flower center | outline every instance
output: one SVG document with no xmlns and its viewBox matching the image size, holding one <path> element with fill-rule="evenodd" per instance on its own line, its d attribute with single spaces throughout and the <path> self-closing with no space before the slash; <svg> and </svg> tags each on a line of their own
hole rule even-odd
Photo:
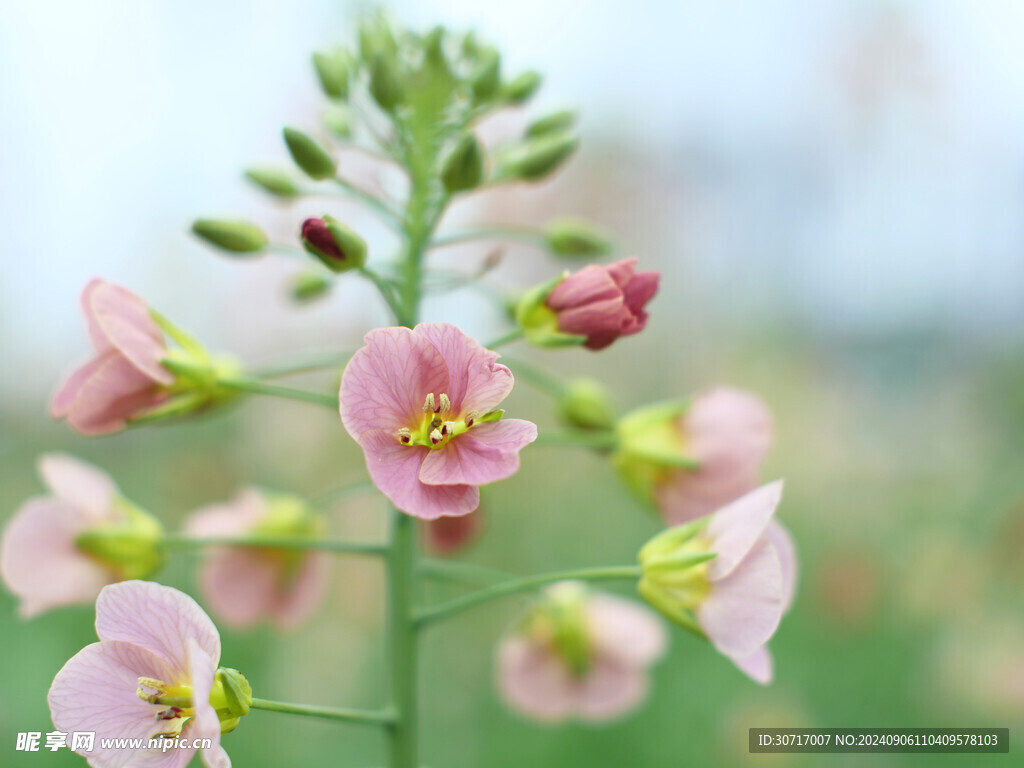
<svg viewBox="0 0 1024 768">
<path fill-rule="evenodd" d="M 463 416 L 454 414 L 449 396 L 445 393 L 438 394 L 428 393 L 425 398 L 423 406 L 423 416 L 420 422 L 398 430 L 396 436 L 400 443 L 409 446 L 423 446 L 435 450 L 441 449 L 454 437 L 469 431 L 472 427 L 481 422 L 499 420 L 504 412 L 500 410 L 494 410 L 482 415 L 475 411 L 471 411 Z"/>
<path fill-rule="evenodd" d="M 158 730 L 151 734 L 151 738 L 178 738 L 186 724 L 194 715 L 191 686 L 181 685 L 170 685 L 156 678 L 138 677 L 137 695 L 141 700 L 163 707 L 154 714 Z"/>
</svg>

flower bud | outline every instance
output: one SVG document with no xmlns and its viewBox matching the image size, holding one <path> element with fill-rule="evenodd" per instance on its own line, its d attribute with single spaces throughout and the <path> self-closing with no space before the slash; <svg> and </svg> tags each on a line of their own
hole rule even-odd
<svg viewBox="0 0 1024 768">
<path fill-rule="evenodd" d="M 506 161 L 503 176 L 517 178 L 532 181 L 539 180 L 555 171 L 575 151 L 579 144 L 579 138 L 567 132 L 561 132 L 543 136 L 530 141 L 515 152 Z"/>
<path fill-rule="evenodd" d="M 336 161 L 324 147 L 310 136 L 294 128 L 286 127 L 283 131 L 284 138 L 293 160 L 307 175 L 316 180 L 321 180 L 334 177 L 337 165 Z"/>
<path fill-rule="evenodd" d="M 554 288 L 568 276 L 567 272 L 550 281 L 535 287 L 522 296 L 515 308 L 515 318 L 529 342 L 537 346 L 552 348 L 583 345 L 586 341 L 586 336 L 562 333 L 559 329 L 557 313 L 546 305 L 547 298 Z"/>
<path fill-rule="evenodd" d="M 541 84 L 542 79 L 539 73 L 532 71 L 528 71 L 521 74 L 515 78 L 505 86 L 504 91 L 505 98 L 512 104 L 521 104 L 530 99 L 539 88 Z"/>
<path fill-rule="evenodd" d="M 577 112 L 570 110 L 562 110 L 543 117 L 531 123 L 525 130 L 525 136 L 529 138 L 536 138 L 545 135 L 566 131 L 574 125 L 577 119 Z"/>
<path fill-rule="evenodd" d="M 313 56 L 313 63 L 323 92 L 329 97 L 335 99 L 345 99 L 348 95 L 348 64 L 344 52 L 337 50 L 329 53 L 316 52 Z"/>
<path fill-rule="evenodd" d="M 395 63 L 390 57 L 378 55 L 374 57 L 370 65 L 370 74 L 369 91 L 378 105 L 386 112 L 392 112 L 404 97 L 404 87 Z"/>
<path fill-rule="evenodd" d="M 604 385 L 595 380 L 587 378 L 578 378 L 568 381 L 560 400 L 561 414 L 564 421 L 573 426 L 587 430 L 608 430 L 615 426 L 615 411 L 611 394 Z"/>
<path fill-rule="evenodd" d="M 241 220 L 198 219 L 192 224 L 192 232 L 209 243 L 223 250 L 235 253 L 256 253 L 262 251 L 268 242 L 268 238 L 262 230 L 254 224 Z"/>
<path fill-rule="evenodd" d="M 123 580 L 146 578 L 162 566 L 164 558 L 161 542 L 164 532 L 162 526 L 153 516 L 137 507 L 126 499 L 118 496 L 113 501 L 113 506 L 121 515 L 121 522 L 113 524 L 102 524 L 79 533 L 75 539 L 75 547 L 101 562 L 113 571 Z"/>
<path fill-rule="evenodd" d="M 606 255 L 612 251 L 613 245 L 610 239 L 588 222 L 576 219 L 560 219 L 549 224 L 544 233 L 545 241 L 548 248 L 555 255 L 570 257 L 589 257 Z"/>
<path fill-rule="evenodd" d="M 216 672 L 215 680 L 219 690 L 211 691 L 211 704 L 220 703 L 216 700 L 218 695 L 223 694 L 225 707 L 235 718 L 245 716 L 250 710 L 252 699 L 252 691 L 251 686 L 245 676 L 234 668 L 219 667 Z"/>
<path fill-rule="evenodd" d="M 288 173 L 275 168 L 253 167 L 245 171 L 246 178 L 270 194 L 282 198 L 291 198 L 300 194 L 300 189 L 294 180 Z"/>
<path fill-rule="evenodd" d="M 332 286 L 331 279 L 320 274 L 311 272 L 300 274 L 293 279 L 290 288 L 290 294 L 295 303 L 308 303 L 324 296 L 329 292 Z"/>
<path fill-rule="evenodd" d="M 484 153 L 478 141 L 472 133 L 467 133 L 454 147 L 444 160 L 442 166 L 441 177 L 446 190 L 450 193 L 454 193 L 475 188 L 480 184 L 484 176 Z"/>
<path fill-rule="evenodd" d="M 332 271 L 341 272 L 360 268 L 365 264 L 367 249 L 365 241 L 355 232 L 332 217 L 326 215 L 320 218 L 308 218 L 302 225 L 301 237 L 304 248 L 310 253 L 316 256 Z"/>
<path fill-rule="evenodd" d="M 497 51 L 492 48 L 487 48 L 481 52 L 478 63 L 470 78 L 470 86 L 472 90 L 475 103 L 480 104 L 488 101 L 495 97 L 500 88 L 500 56 Z"/>
<path fill-rule="evenodd" d="M 350 113 L 344 106 L 339 105 L 335 106 L 333 105 L 324 113 L 324 122 L 327 128 L 333 136 L 342 139 L 349 139 L 352 134 L 352 121 Z"/>
</svg>

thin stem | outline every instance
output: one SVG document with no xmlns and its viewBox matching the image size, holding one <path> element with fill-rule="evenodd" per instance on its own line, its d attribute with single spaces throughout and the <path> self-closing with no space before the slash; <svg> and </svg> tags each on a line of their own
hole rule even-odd
<svg viewBox="0 0 1024 768">
<path fill-rule="evenodd" d="M 501 239 L 523 242 L 543 248 L 544 240 L 544 232 L 532 228 L 513 225 L 487 225 L 480 227 L 433 238 L 430 242 L 429 248 L 441 248 L 472 241 Z"/>
<path fill-rule="evenodd" d="M 251 372 L 252 376 L 259 379 L 268 379 L 328 369 L 343 367 L 352 356 L 352 352 L 336 353 L 327 353 L 317 356 L 294 361 L 255 370 Z"/>
<path fill-rule="evenodd" d="M 336 396 L 295 389 L 248 379 L 239 379 L 221 378 L 216 381 L 218 386 L 253 393 L 318 404 L 334 409 L 338 408 L 338 400 Z"/>
<path fill-rule="evenodd" d="M 184 534 L 168 533 L 160 540 L 165 547 L 192 548 L 199 548 L 215 546 L 227 546 L 295 550 L 316 550 L 342 554 L 374 556 L 387 555 L 388 547 L 378 544 L 335 541 L 313 538 L 250 536 L 193 537 Z"/>
<path fill-rule="evenodd" d="M 575 447 L 597 449 L 615 449 L 618 444 L 618 435 L 612 431 L 588 432 L 568 430 L 561 432 L 543 432 L 539 434 L 535 444 L 540 445 Z"/>
<path fill-rule="evenodd" d="M 372 194 L 341 177 L 335 177 L 333 181 L 343 190 L 375 212 L 390 226 L 397 231 L 401 231 L 403 224 L 403 218 L 400 212 L 384 201 Z"/>
<path fill-rule="evenodd" d="M 388 710 L 367 710 L 327 707 L 275 701 L 257 698 L 253 698 L 250 705 L 253 709 L 332 719 L 357 724 L 379 726 L 390 726 L 394 724 L 395 720 L 394 714 Z"/>
<path fill-rule="evenodd" d="M 380 275 L 365 267 L 361 267 L 359 272 L 373 283 L 388 306 L 397 321 L 400 321 L 403 314 L 401 305 L 399 304 L 391 285 Z"/>
<path fill-rule="evenodd" d="M 514 342 L 523 338 L 524 332 L 521 328 L 517 328 L 502 336 L 484 345 L 487 349 L 494 349 Z"/>
<path fill-rule="evenodd" d="M 642 575 L 642 568 L 638 565 L 571 570 L 538 575 L 516 579 L 488 587 L 454 599 L 438 606 L 427 608 L 418 613 L 416 619 L 421 626 L 433 623 L 484 603 L 506 596 L 534 589 L 540 586 L 560 581 L 569 580 L 599 581 L 636 579 Z"/>
<path fill-rule="evenodd" d="M 391 551 L 388 560 L 388 616 L 390 631 L 389 650 L 392 706 L 396 715 L 391 732 L 391 765 L 397 768 L 418 768 L 418 649 L 417 626 L 413 615 L 416 579 L 416 520 L 395 509 L 392 513 L 392 528 Z"/>
<path fill-rule="evenodd" d="M 515 578 L 514 574 L 498 569 L 457 560 L 437 559 L 422 559 L 419 565 L 419 572 L 429 578 L 460 583 L 477 585 Z"/>
<path fill-rule="evenodd" d="M 554 375 L 520 359 L 503 356 L 502 361 L 513 370 L 514 375 L 522 378 L 528 383 L 554 397 L 559 398 L 564 394 L 565 387 Z"/>
</svg>

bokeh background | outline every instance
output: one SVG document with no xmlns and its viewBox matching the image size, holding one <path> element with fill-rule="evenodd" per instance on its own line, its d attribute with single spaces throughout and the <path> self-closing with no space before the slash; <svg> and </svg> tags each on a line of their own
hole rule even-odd
<svg viewBox="0 0 1024 768">
<path fill-rule="evenodd" d="M 540 68 L 547 80 L 532 109 L 499 117 L 487 130 L 499 137 L 549 108 L 580 107 L 584 143 L 573 164 L 552 181 L 481 196 L 453 211 L 448 222 L 543 221 L 554 211 L 588 216 L 614 230 L 623 249 L 664 274 L 648 330 L 601 353 L 509 351 L 566 375 L 584 373 L 606 380 L 623 409 L 723 382 L 751 389 L 771 403 L 779 430 L 764 476 L 787 478 L 781 516 L 798 538 L 801 574 L 797 603 L 772 643 L 778 680 L 762 689 L 694 638 L 676 632 L 646 707 L 611 727 L 537 727 L 504 710 L 491 688 L 494 641 L 522 607 L 512 598 L 432 629 L 425 641 L 422 702 L 425 763 L 433 766 L 931 765 L 931 756 L 748 756 L 746 729 L 755 726 L 1009 726 L 1017 760 L 1024 717 L 1024 128 L 1024 5 L 994 0 L 636 2 L 411 0 L 391 4 L 395 17 L 413 26 L 473 27 L 503 49 L 506 72 Z M 324 198 L 277 206 L 244 183 L 239 170 L 255 161 L 287 163 L 280 126 L 316 127 L 323 107 L 308 58 L 314 48 L 350 41 L 359 5 L 339 2 L 15 2 L 0 5 L 0 521 L 40 488 L 33 462 L 41 451 L 66 450 L 109 469 L 129 496 L 174 526 L 190 511 L 250 483 L 313 494 L 362 477 L 362 459 L 335 418 L 311 405 L 258 399 L 200 421 L 88 440 L 49 420 L 46 401 L 62 374 L 88 354 L 77 295 L 96 274 L 127 285 L 211 346 L 258 365 L 308 352 L 349 350 L 386 317 L 365 284 L 346 279 L 326 303 L 290 306 L 284 284 L 298 267 L 283 257 L 232 262 L 201 246 L 187 232 L 196 215 L 257 218 L 281 242 L 293 242 L 302 217 L 330 210 L 366 232 L 379 259 L 390 245 L 373 220 L 346 203 Z M 484 492 L 485 535 L 461 557 L 520 573 L 628 561 L 659 524 L 628 497 L 599 456 L 535 446 L 516 477 Z M 323 611 L 299 632 L 224 633 L 224 662 L 244 670 L 260 696 L 370 707 L 381 702 L 381 571 L 374 563 L 340 559 Z M 56 611 L 25 623 L 6 592 L 0 598 L 0 748 L 3 765 L 82 765 L 73 753 L 14 753 L 15 732 L 51 729 L 44 693 L 62 662 L 94 638 L 91 608 Z M 354 727 L 257 712 L 224 740 L 237 766 L 374 765 L 383 759 L 379 734 Z M 474 292 L 432 297 L 426 315 L 457 322 L 481 339 L 502 333 L 504 318 Z M 501 290 L 541 281 L 565 266 L 530 248 L 513 247 L 489 282 Z M 369 496 L 332 510 L 338 535 L 367 538 L 382 534 L 383 509 Z M 514 414 L 555 426 L 550 403 L 521 384 L 509 402 Z M 160 577 L 191 592 L 195 557 L 183 554 Z M 437 263 L 472 269 L 487 250 L 469 247 L 439 253 Z M 972 766 L 984 758 L 961 756 L 942 761 Z M 329 376 L 298 381 L 328 390 Z"/>
</svg>

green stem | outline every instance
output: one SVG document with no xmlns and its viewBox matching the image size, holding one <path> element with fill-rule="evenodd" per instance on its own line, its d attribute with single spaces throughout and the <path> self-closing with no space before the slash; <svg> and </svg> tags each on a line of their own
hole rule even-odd
<svg viewBox="0 0 1024 768">
<path fill-rule="evenodd" d="M 361 267 L 358 272 L 373 283 L 388 306 L 397 321 L 400 321 L 403 315 L 402 308 L 398 303 L 392 287 L 382 276 L 365 267 Z"/>
<path fill-rule="evenodd" d="M 400 232 L 403 225 L 403 218 L 401 213 L 390 205 L 372 194 L 341 177 L 337 177 L 333 180 L 339 187 L 377 213 L 390 227 Z"/>
<path fill-rule="evenodd" d="M 462 561 L 441 559 L 422 559 L 419 568 L 420 573 L 430 578 L 472 585 L 489 584 L 502 580 L 513 579 L 514 575 L 501 570 Z"/>
<path fill-rule="evenodd" d="M 536 388 L 558 399 L 564 395 L 565 387 L 555 376 L 535 366 L 517 358 L 510 358 L 503 355 L 502 360 L 512 371 L 514 375 L 521 378 Z"/>
<path fill-rule="evenodd" d="M 487 349 L 494 349 L 514 342 L 523 338 L 524 334 L 523 330 L 521 328 L 517 328 L 503 336 L 484 345 Z"/>
<path fill-rule="evenodd" d="M 391 551 L 388 560 L 388 618 L 390 630 L 389 646 L 391 697 L 395 718 L 391 731 L 391 765 L 395 768 L 419 768 L 418 747 L 418 650 L 417 625 L 413 615 L 416 579 L 416 520 L 395 509 L 392 514 L 392 528 Z"/>
<path fill-rule="evenodd" d="M 394 714 L 388 710 L 367 710 L 327 707 L 282 702 L 257 698 L 253 698 L 250 705 L 253 709 L 325 718 L 363 725 L 390 726 L 394 724 L 395 720 Z"/>
<path fill-rule="evenodd" d="M 540 445 L 576 447 L 596 449 L 615 449 L 618 445 L 618 435 L 612 431 L 588 432 L 567 430 L 562 432 L 543 432 L 539 434 L 535 444 Z"/>
<path fill-rule="evenodd" d="M 540 586 L 560 581 L 569 580 L 599 581 L 637 579 L 642 575 L 642 568 L 638 565 L 630 565 L 565 571 L 543 574 L 516 579 L 491 586 L 449 601 L 440 605 L 424 609 L 417 614 L 416 621 L 422 626 L 451 616 L 481 604 L 506 596 L 534 589 Z"/>
<path fill-rule="evenodd" d="M 440 248 L 472 241 L 501 239 L 523 242 L 540 247 L 544 245 L 544 233 L 536 229 L 511 225 L 495 225 L 481 227 L 434 238 L 430 242 L 430 248 Z"/>
<path fill-rule="evenodd" d="M 165 547 L 196 548 L 215 546 L 228 546 L 296 550 L 316 550 L 344 554 L 375 556 L 385 556 L 389 549 L 384 545 L 365 543 L 335 541 L 313 538 L 254 536 L 193 537 L 184 534 L 168 533 L 160 540 Z"/>
<path fill-rule="evenodd" d="M 342 353 L 331 353 L 259 369 L 252 371 L 251 376 L 262 380 L 334 368 L 342 368 L 352 356 L 352 351 Z"/>
<path fill-rule="evenodd" d="M 217 380 L 216 385 L 223 387 L 253 393 L 318 404 L 334 409 L 338 408 L 338 400 L 336 396 L 295 389 L 248 379 L 238 379 L 222 378 Z"/>
</svg>

